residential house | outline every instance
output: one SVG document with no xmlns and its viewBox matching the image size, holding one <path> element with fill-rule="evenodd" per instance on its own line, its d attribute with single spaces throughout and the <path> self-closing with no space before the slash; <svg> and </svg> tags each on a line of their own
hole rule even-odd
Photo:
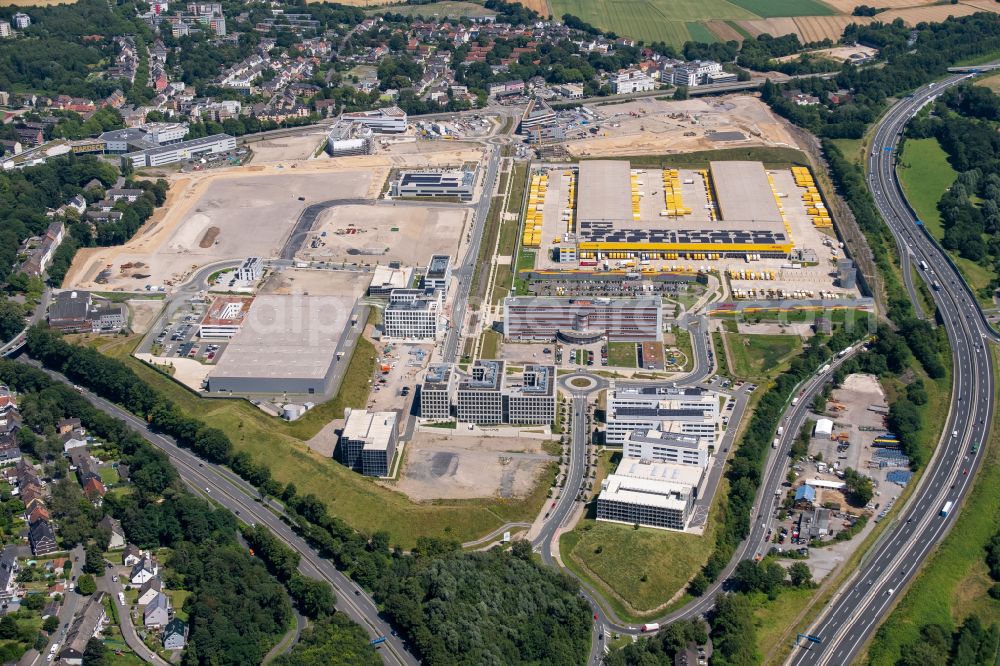
<svg viewBox="0 0 1000 666">
<path fill-rule="evenodd" d="M 150 554 L 145 554 L 142 560 L 134 565 L 130 573 L 129 579 L 132 585 L 141 585 L 157 575 L 158 571 L 158 564 L 155 559 Z"/>
<path fill-rule="evenodd" d="M 169 598 L 161 592 L 156 594 L 150 602 L 146 604 L 143 613 L 143 622 L 145 627 L 150 628 L 158 628 L 164 626 L 170 621 L 171 611 Z"/>
<path fill-rule="evenodd" d="M 175 618 L 166 624 L 163 634 L 163 644 L 165 649 L 172 650 L 177 650 L 184 649 L 186 645 L 187 626 L 181 619 Z"/>
<path fill-rule="evenodd" d="M 17 445 L 15 436 L 0 435 L 0 467 L 5 466 L 15 465 L 21 460 L 22 456 L 21 451 Z"/>
<path fill-rule="evenodd" d="M 122 555 L 122 561 L 124 566 L 128 566 L 130 567 L 135 565 L 142 561 L 143 553 L 137 546 L 131 544 L 127 544 Z"/>
<path fill-rule="evenodd" d="M 87 442 L 88 441 L 71 437 L 65 441 L 64 446 L 64 453 L 68 453 L 74 449 L 83 448 L 87 448 Z"/>
<path fill-rule="evenodd" d="M 81 427 L 82 423 L 80 419 L 75 417 L 73 418 L 68 418 L 59 420 L 56 426 L 57 434 L 63 435 L 71 432 L 76 429 Z"/>
<path fill-rule="evenodd" d="M 44 520 L 40 520 L 30 526 L 28 536 L 32 551 L 36 557 L 58 551 L 55 534 L 49 522 Z"/>
<path fill-rule="evenodd" d="M 154 598 L 162 593 L 162 583 L 159 577 L 154 577 L 143 583 L 140 588 L 136 604 L 144 606 L 151 603 Z"/>
<path fill-rule="evenodd" d="M 99 478 L 90 477 L 83 485 L 83 494 L 93 503 L 99 506 L 102 502 L 103 498 L 107 491 L 104 485 Z"/>
<path fill-rule="evenodd" d="M 44 505 L 36 504 L 32 509 L 26 512 L 26 519 L 29 525 L 32 525 L 37 522 L 41 521 L 45 521 L 47 522 L 51 520 L 51 516 L 48 510 Z"/>
<path fill-rule="evenodd" d="M 16 578 L 19 568 L 17 557 L 17 549 L 12 546 L 7 546 L 0 555 L 0 601 L 7 602 L 15 598 L 19 590 L 19 586 Z"/>
<path fill-rule="evenodd" d="M 108 531 L 111 535 L 108 547 L 109 550 L 116 550 L 124 548 L 126 544 L 125 537 L 120 521 L 109 516 L 105 516 L 98 524 L 100 528 Z"/>
<path fill-rule="evenodd" d="M 83 662 L 83 657 L 89 640 L 99 635 L 108 622 L 108 618 L 104 608 L 105 592 L 99 591 L 88 599 L 82 611 L 77 614 L 67 633 L 63 648 L 58 653 L 60 663 L 72 666 L 80 666 Z"/>
</svg>

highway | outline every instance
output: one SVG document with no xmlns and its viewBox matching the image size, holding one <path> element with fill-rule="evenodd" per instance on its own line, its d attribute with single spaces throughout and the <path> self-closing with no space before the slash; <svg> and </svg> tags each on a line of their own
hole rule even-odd
<svg viewBox="0 0 1000 666">
<path fill-rule="evenodd" d="M 896 151 L 905 124 L 943 89 L 956 84 L 971 75 L 957 74 L 924 87 L 889 110 L 875 130 L 868 166 L 868 183 L 881 214 L 904 252 L 911 253 L 915 263 L 926 262 L 928 268 L 919 270 L 929 285 L 946 330 L 953 357 L 953 391 L 949 415 L 940 443 L 917 488 L 896 521 L 806 633 L 819 639 L 795 650 L 786 662 L 795 666 L 839 665 L 853 662 L 928 556 L 950 529 L 980 465 L 982 454 L 971 455 L 972 444 L 986 442 L 993 415 L 994 370 L 987 340 L 996 338 L 972 295 L 952 263 L 924 232 L 906 201 L 896 177 Z M 954 507 L 949 513 L 941 510 L 949 501 Z"/>
<path fill-rule="evenodd" d="M 166 453 L 184 482 L 201 495 L 209 497 L 249 524 L 264 524 L 283 542 L 300 554 L 300 572 L 312 578 L 329 582 L 337 594 L 336 608 L 361 626 L 373 639 L 385 635 L 386 641 L 378 648 L 384 663 L 406 666 L 416 666 L 419 662 L 406 648 L 400 638 L 394 635 L 390 626 L 381 618 L 374 602 L 363 590 L 335 568 L 332 562 L 323 558 L 279 517 L 284 511 L 280 503 L 269 499 L 262 502 L 256 489 L 226 468 L 203 461 L 188 450 L 178 447 L 172 438 L 151 431 L 145 422 L 118 406 L 82 388 L 81 394 L 98 409 L 122 421 L 156 447 Z M 64 376 L 49 370 L 44 371 L 54 378 L 69 384 Z M 27 361 L 38 367 L 35 361 Z"/>
</svg>

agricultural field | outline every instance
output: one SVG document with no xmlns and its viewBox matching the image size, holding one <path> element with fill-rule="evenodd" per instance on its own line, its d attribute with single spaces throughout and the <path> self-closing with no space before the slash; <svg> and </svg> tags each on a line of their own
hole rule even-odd
<svg viewBox="0 0 1000 666">
<path fill-rule="evenodd" d="M 624 36 L 647 41 L 664 41 L 678 47 L 687 41 L 709 42 L 735 40 L 766 33 L 776 36 L 794 33 L 805 43 L 829 39 L 836 41 L 840 39 L 846 26 L 852 23 L 870 23 L 876 18 L 851 16 L 857 0 L 717 0 L 638 0 L 626 4 L 605 0 L 547 0 L 553 16 L 571 13 L 596 26 Z M 1000 5 L 982 0 L 965 0 L 955 4 L 940 4 L 932 0 L 873 0 L 865 4 L 884 10 L 876 19 L 888 23 L 900 17 L 909 27 L 924 22 L 940 22 L 951 16 L 963 16 L 980 11 L 1000 12 Z M 524 4 L 545 14 L 546 0 L 523 0 Z"/>
<path fill-rule="evenodd" d="M 385 6 L 385 2 L 380 2 L 377 9 L 373 9 L 366 13 L 375 14 L 388 11 L 405 16 L 419 16 L 427 18 L 434 17 L 475 17 L 494 16 L 495 12 L 487 9 L 481 4 L 470 2 L 447 0 L 425 4 L 409 5 L 411 4 Z M 375 6 L 374 2 L 363 0 L 348 0 L 342 4 L 368 7 Z"/>
</svg>

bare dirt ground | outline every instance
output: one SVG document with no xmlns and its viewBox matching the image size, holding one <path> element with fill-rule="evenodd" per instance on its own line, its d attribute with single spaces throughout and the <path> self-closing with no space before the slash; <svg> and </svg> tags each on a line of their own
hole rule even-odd
<svg viewBox="0 0 1000 666">
<path fill-rule="evenodd" d="M 316 234 L 323 245 L 317 248 L 305 247 L 296 257 L 303 260 L 355 263 L 386 264 L 390 261 L 399 261 L 406 266 L 425 266 L 434 253 L 456 256 L 470 213 L 470 209 L 404 205 L 393 206 L 381 205 L 376 207 L 366 206 L 342 206 L 325 211 L 321 214 Z M 344 233 L 351 228 L 358 230 L 354 233 Z M 351 249 L 360 254 L 350 254 Z"/>
<path fill-rule="evenodd" d="M 846 61 L 852 54 L 860 53 L 869 56 L 875 56 L 877 53 L 877 49 L 861 45 L 856 46 L 843 46 L 825 49 L 819 49 L 814 51 L 810 51 L 811 54 L 825 56 L 838 61 Z M 775 59 L 780 62 L 794 60 L 799 57 L 799 54 L 790 55 Z"/>
<path fill-rule="evenodd" d="M 157 365 L 173 367 L 173 379 L 196 391 L 201 390 L 202 383 L 207 377 L 214 366 L 204 364 L 194 359 L 155 356 L 151 354 L 140 353 L 134 356 L 140 360 Z"/>
<path fill-rule="evenodd" d="M 376 198 L 380 192 L 390 168 L 421 168 L 481 161 L 482 149 L 462 149 L 442 142 L 434 145 L 438 151 L 407 155 L 371 155 L 288 163 L 260 164 L 169 176 L 171 185 L 166 202 L 127 244 L 111 248 L 87 248 L 79 251 L 64 283 L 69 288 L 116 290 L 139 290 L 146 284 L 174 284 L 185 279 L 192 269 L 215 260 L 213 256 L 229 259 L 261 254 L 281 244 L 302 208 L 312 203 L 339 197 Z M 122 263 L 140 261 L 152 268 L 139 273 L 151 277 L 136 279 L 122 276 L 118 271 Z M 219 245 L 202 250 L 196 246 L 210 226 L 220 226 Z M 113 274 L 109 285 L 97 285 L 94 281 L 100 271 L 109 266 Z M 260 234 L 247 229 L 247 216 L 262 227 Z M 168 246 L 175 239 L 183 246 L 171 250 Z M 211 217 L 225 218 L 228 228 Z M 216 191 L 231 198 L 216 199 Z"/>
<path fill-rule="evenodd" d="M 509 498 L 528 495 L 545 466 L 553 458 L 542 452 L 539 440 L 460 436 L 448 434 L 440 435 L 418 431 L 407 446 L 406 461 L 401 477 L 394 487 L 417 501 L 437 499 L 461 499 L 497 497 Z"/>
<path fill-rule="evenodd" d="M 248 144 L 254 153 L 252 164 L 298 160 L 309 160 L 326 140 L 327 128 L 323 127 L 314 132 L 298 135 L 274 138 Z"/>
<path fill-rule="evenodd" d="M 343 271 L 296 269 L 286 269 L 270 274 L 258 293 L 283 295 L 294 294 L 324 296 L 343 296 L 353 300 L 358 298 L 364 294 L 370 281 L 370 275 Z"/>
<path fill-rule="evenodd" d="M 749 95 L 732 95 L 719 98 L 667 101 L 645 98 L 620 104 L 595 107 L 608 120 L 602 123 L 600 134 L 594 137 L 567 142 L 566 147 L 570 154 L 577 157 L 592 155 L 610 156 L 675 153 L 724 148 L 752 146 L 778 146 L 797 147 L 796 142 L 783 123 L 759 98 Z M 741 131 L 747 138 L 742 141 L 717 141 L 709 138 L 706 133 Z M 620 127 L 610 127 L 614 123 L 619 123 Z"/>
<path fill-rule="evenodd" d="M 130 328 L 133 332 L 139 334 L 145 334 L 149 329 L 156 316 L 160 311 L 164 304 L 164 300 L 152 299 L 133 299 L 126 302 L 131 314 Z"/>
</svg>

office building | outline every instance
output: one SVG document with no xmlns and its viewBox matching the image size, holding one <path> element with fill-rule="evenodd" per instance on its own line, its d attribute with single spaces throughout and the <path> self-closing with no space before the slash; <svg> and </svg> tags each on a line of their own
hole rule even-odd
<svg viewBox="0 0 1000 666">
<path fill-rule="evenodd" d="M 66 291 L 56 295 L 48 310 L 48 320 L 51 327 L 66 333 L 93 332 L 117 332 L 124 328 L 127 322 L 126 305 L 94 296 L 90 292 L 76 291 Z"/>
<path fill-rule="evenodd" d="M 407 128 L 407 116 L 406 112 L 395 106 L 375 110 L 345 113 L 341 115 L 340 120 L 354 123 L 378 133 L 404 133 Z"/>
<path fill-rule="evenodd" d="M 236 146 L 235 138 L 226 134 L 217 134 L 210 136 L 128 153 L 122 156 L 122 164 L 129 162 L 136 168 L 158 166 L 235 150 Z"/>
<path fill-rule="evenodd" d="M 474 189 L 475 171 L 455 171 L 423 172 L 402 172 L 399 178 L 391 184 L 390 195 L 394 197 L 439 198 L 454 198 L 460 201 L 472 201 Z"/>
<path fill-rule="evenodd" d="M 610 341 L 661 341 L 663 328 L 662 301 L 657 295 L 634 298 L 592 298 L 526 297 L 512 296 L 504 300 L 504 336 L 511 340 L 561 340 L 570 344 L 586 344 L 598 341 L 605 337 Z"/>
<path fill-rule="evenodd" d="M 451 257 L 447 255 L 436 255 L 432 256 L 427 268 L 424 280 L 424 284 L 425 288 L 430 288 L 437 289 L 447 292 L 448 287 L 451 276 Z"/>
<path fill-rule="evenodd" d="M 527 364 L 524 368 L 519 381 L 516 375 L 507 375 L 504 379 L 503 398 L 506 404 L 506 423 L 513 425 L 534 425 L 555 423 L 556 402 L 555 371 L 554 366 Z"/>
<path fill-rule="evenodd" d="M 709 462 L 708 439 L 692 435 L 687 435 L 656 429 L 635 429 L 627 435 L 623 444 L 623 456 L 653 461 L 707 467 Z"/>
<path fill-rule="evenodd" d="M 714 445 L 719 421 L 719 399 L 716 393 L 696 387 L 679 388 L 654 385 L 621 385 L 613 382 L 608 391 L 606 441 L 608 445 L 622 446 L 629 435 L 638 430 L 649 431 L 653 430 L 705 439 L 707 445 Z"/>
<path fill-rule="evenodd" d="M 253 297 L 241 297 L 221 296 L 214 299 L 199 324 L 198 336 L 203 339 L 230 339 L 236 335 L 242 327 L 253 301 Z"/>
<path fill-rule="evenodd" d="M 687 526 L 702 481 L 704 469 L 696 466 L 654 462 L 627 457 L 622 459 L 616 471 L 602 482 L 600 495 L 597 500 L 597 520 L 652 527 L 662 529 L 683 530 Z"/>
<path fill-rule="evenodd" d="M 671 70 L 664 70 L 664 79 L 671 79 L 663 81 L 679 86 L 694 87 L 707 83 L 709 75 L 723 74 L 722 64 L 712 61 L 700 61 L 696 60 L 674 66 Z"/>
<path fill-rule="evenodd" d="M 541 99 L 536 97 L 530 100 L 520 120 L 518 132 L 523 135 L 528 134 L 533 130 L 538 130 L 546 127 L 550 128 L 555 126 L 557 121 L 557 116 L 553 109 Z"/>
<path fill-rule="evenodd" d="M 365 410 L 347 409 L 345 415 L 346 422 L 339 441 L 341 460 L 345 466 L 360 472 L 367 476 L 383 477 L 388 476 L 397 445 L 396 412 L 369 412 Z"/>
<path fill-rule="evenodd" d="M 392 291 L 399 289 L 407 289 L 412 283 L 413 268 L 394 268 L 390 266 L 377 265 L 373 274 L 372 279 L 368 289 L 368 295 L 372 297 L 384 298 L 388 298 Z"/>
<path fill-rule="evenodd" d="M 389 302 L 383 313 L 384 336 L 391 338 L 422 340 L 436 340 L 444 334 L 446 323 L 442 311 L 443 304 L 441 291 L 433 289 L 395 289 L 390 293 Z"/>
<path fill-rule="evenodd" d="M 638 69 L 627 69 L 617 74 L 611 83 L 612 91 L 616 94 L 627 94 L 654 90 L 656 86 L 655 82 L 646 74 Z"/>
<path fill-rule="evenodd" d="M 258 257 L 247 257 L 236 271 L 235 276 L 238 281 L 250 283 L 254 283 L 262 277 L 264 265 L 262 258 Z"/>
<path fill-rule="evenodd" d="M 550 365 L 526 364 L 521 373 L 507 373 L 504 361 L 479 359 L 474 363 L 469 373 L 460 377 L 455 392 L 456 414 L 459 421 L 482 424 L 547 425 L 555 421 L 556 398 L 555 367 Z M 446 390 L 450 392 L 450 384 L 447 389 L 439 382 L 436 397 Z M 435 403 L 435 413 L 441 413 L 439 403 Z"/>
<path fill-rule="evenodd" d="M 452 364 L 433 364 L 428 367 L 421 385 L 419 400 L 420 404 L 420 417 L 424 419 L 448 419 L 451 415 L 451 406 L 455 393 L 457 375 Z"/>
<path fill-rule="evenodd" d="M 468 374 L 458 383 L 456 411 L 458 420 L 471 423 L 492 424 L 503 424 L 503 407 L 502 390 L 505 367 L 505 361 L 479 359 L 475 361 Z"/>
</svg>

